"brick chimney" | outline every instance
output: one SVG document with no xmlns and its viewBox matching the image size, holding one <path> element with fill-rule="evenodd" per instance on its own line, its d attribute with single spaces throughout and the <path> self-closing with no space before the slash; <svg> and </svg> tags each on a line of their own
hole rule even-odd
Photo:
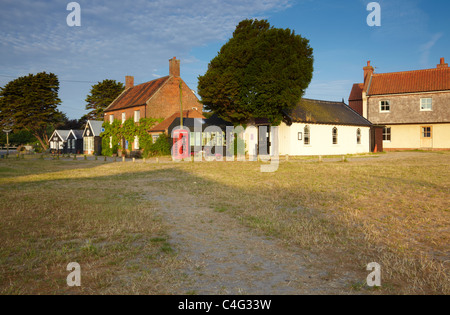
<svg viewBox="0 0 450 315">
<path fill-rule="evenodd" d="M 177 60 L 176 57 L 173 57 L 173 58 L 169 60 L 169 75 L 171 76 L 180 77 L 180 60 Z"/>
<path fill-rule="evenodd" d="M 366 82 L 374 72 L 374 68 L 372 67 L 370 63 L 372 62 L 368 61 L 367 64 L 367 66 L 363 68 L 364 72 L 364 84 L 366 84 Z"/>
<path fill-rule="evenodd" d="M 125 79 L 125 87 L 126 89 L 134 87 L 134 77 L 132 76 L 126 76 Z"/>
<path fill-rule="evenodd" d="M 448 68 L 448 63 L 445 63 L 445 58 L 441 58 L 440 60 L 440 64 L 437 65 L 437 68 Z"/>
</svg>

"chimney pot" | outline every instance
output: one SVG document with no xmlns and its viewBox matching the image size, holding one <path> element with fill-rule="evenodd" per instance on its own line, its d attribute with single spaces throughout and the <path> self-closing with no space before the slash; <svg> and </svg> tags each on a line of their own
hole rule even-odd
<svg viewBox="0 0 450 315">
<path fill-rule="evenodd" d="M 364 74 L 364 84 L 366 84 L 366 82 L 374 72 L 374 68 L 371 65 L 371 61 L 368 61 L 367 64 L 367 66 L 363 68 Z"/>
<path fill-rule="evenodd" d="M 126 76 L 125 79 L 125 87 L 126 89 L 134 87 L 134 77 L 132 76 Z"/>
<path fill-rule="evenodd" d="M 445 63 L 445 58 L 440 58 L 440 64 L 437 65 L 437 68 L 448 68 L 448 63 Z"/>
<path fill-rule="evenodd" d="M 176 57 L 173 57 L 173 58 L 169 60 L 169 75 L 171 76 L 180 77 L 180 60 L 177 60 Z"/>
</svg>

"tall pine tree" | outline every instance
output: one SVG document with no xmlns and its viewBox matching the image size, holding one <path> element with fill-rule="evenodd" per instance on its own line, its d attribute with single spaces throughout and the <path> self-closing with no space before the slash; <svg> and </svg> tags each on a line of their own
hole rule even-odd
<svg viewBox="0 0 450 315">
<path fill-rule="evenodd" d="M 87 104 L 85 109 L 91 111 L 81 119 L 84 120 L 103 120 L 104 111 L 124 90 L 124 85 L 120 82 L 116 82 L 115 80 L 111 80 L 105 79 L 105 80 L 95 85 L 93 85 L 89 95 L 87 96 L 86 100 Z"/>
<path fill-rule="evenodd" d="M 39 141 L 43 149 L 47 150 L 49 141 L 47 131 L 49 127 L 58 122 L 58 118 L 60 114 L 56 107 L 62 102 L 58 97 L 59 85 L 59 80 L 55 74 L 42 72 L 35 75 L 31 74 L 14 80 L 5 85 L 0 92 L 0 123 L 3 128 L 10 128 L 14 131 L 27 130 Z"/>
</svg>

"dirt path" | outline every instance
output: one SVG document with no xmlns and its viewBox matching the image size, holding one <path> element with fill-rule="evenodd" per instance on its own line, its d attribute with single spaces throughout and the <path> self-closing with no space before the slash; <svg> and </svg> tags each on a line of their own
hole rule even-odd
<svg viewBox="0 0 450 315">
<path fill-rule="evenodd" d="M 201 203 L 198 199 L 186 194 L 176 194 L 167 190 L 163 191 L 155 190 L 153 184 L 151 189 L 145 189 L 145 198 L 157 203 L 159 209 L 164 219 L 169 226 L 170 243 L 177 251 L 178 259 L 184 261 L 181 273 L 187 276 L 179 280 L 175 294 L 246 294 L 250 295 L 259 294 L 275 295 L 294 294 L 339 294 L 348 293 L 350 284 L 355 282 L 354 276 L 345 275 L 336 279 L 329 271 L 315 270 L 312 266 L 324 264 L 309 257 L 305 253 L 288 251 L 280 242 L 256 234 L 225 213 L 217 212 Z"/>
</svg>

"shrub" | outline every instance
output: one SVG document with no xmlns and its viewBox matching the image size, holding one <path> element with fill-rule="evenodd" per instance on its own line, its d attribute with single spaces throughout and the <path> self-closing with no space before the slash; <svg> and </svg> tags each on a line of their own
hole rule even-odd
<svg viewBox="0 0 450 315">
<path fill-rule="evenodd" d="M 158 138 L 152 146 L 150 151 L 152 156 L 160 156 L 171 155 L 171 149 L 172 147 L 171 142 L 171 138 L 164 133 L 158 137 Z"/>
</svg>

